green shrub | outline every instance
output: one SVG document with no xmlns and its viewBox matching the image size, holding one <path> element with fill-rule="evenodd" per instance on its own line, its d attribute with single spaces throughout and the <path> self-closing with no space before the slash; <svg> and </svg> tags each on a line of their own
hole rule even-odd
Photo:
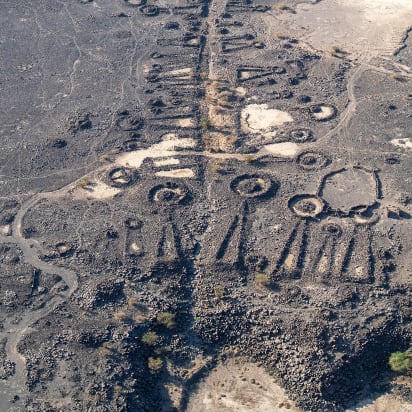
<svg viewBox="0 0 412 412">
<path fill-rule="evenodd" d="M 211 123 L 209 118 L 205 116 L 204 116 L 200 118 L 199 123 L 200 128 L 205 131 L 206 130 L 210 127 Z"/>
<path fill-rule="evenodd" d="M 409 371 L 412 367 L 412 351 L 408 350 L 404 352 L 395 352 L 390 355 L 389 361 L 389 365 L 392 370 L 393 371 L 397 372 L 401 372 L 403 373 Z"/>
<path fill-rule="evenodd" d="M 161 369 L 163 365 L 163 361 L 159 358 L 148 357 L 148 367 L 150 371 L 150 372 L 155 373 L 159 372 Z"/>
<path fill-rule="evenodd" d="M 87 188 L 88 190 L 91 183 L 91 182 L 87 177 L 84 177 L 76 184 L 76 188 L 80 188 L 86 190 Z"/>
<path fill-rule="evenodd" d="M 271 282 L 269 275 L 268 275 L 264 273 L 258 273 L 255 275 L 255 279 L 258 285 L 265 286 L 265 287 L 270 286 Z"/>
<path fill-rule="evenodd" d="M 225 293 L 225 290 L 223 286 L 221 285 L 215 285 L 214 288 L 214 294 L 217 299 L 222 299 Z"/>
<path fill-rule="evenodd" d="M 164 326 L 169 329 L 171 329 L 175 328 L 176 325 L 175 320 L 175 314 L 168 312 L 162 312 L 157 315 L 157 319 L 156 319 L 158 324 Z"/>
<path fill-rule="evenodd" d="M 141 341 L 145 344 L 149 346 L 154 346 L 158 343 L 159 339 L 159 337 L 155 332 L 151 331 L 149 331 L 142 336 Z"/>
</svg>

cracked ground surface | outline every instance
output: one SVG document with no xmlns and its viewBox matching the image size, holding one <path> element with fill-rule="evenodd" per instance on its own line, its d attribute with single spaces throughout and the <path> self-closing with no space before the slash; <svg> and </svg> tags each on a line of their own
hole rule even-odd
<svg viewBox="0 0 412 412">
<path fill-rule="evenodd" d="M 410 383 L 394 381 L 386 366 L 389 353 L 409 347 L 411 329 L 411 149 L 411 39 L 407 24 L 412 12 L 407 4 L 382 2 L 372 7 L 366 0 L 353 6 L 335 0 L 290 2 L 233 0 L 155 1 L 127 0 L 20 1 L 16 4 L 0 0 L 1 109 L 0 114 L 0 411 L 114 411 L 271 410 L 336 411 L 362 407 L 362 400 L 383 392 L 396 397 L 402 411 L 410 407 Z M 382 41 L 376 41 L 376 27 L 382 27 Z M 348 38 L 342 37 L 348 27 L 353 28 Z"/>
</svg>

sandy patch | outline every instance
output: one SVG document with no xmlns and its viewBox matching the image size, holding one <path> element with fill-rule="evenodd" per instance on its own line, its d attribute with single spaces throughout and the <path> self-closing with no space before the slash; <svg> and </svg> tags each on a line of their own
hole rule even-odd
<svg viewBox="0 0 412 412">
<path fill-rule="evenodd" d="M 155 161 L 154 162 L 154 166 L 156 167 L 160 167 L 172 165 L 179 165 L 180 163 L 180 161 L 178 159 L 174 158 L 165 158 L 167 159 L 163 159 Z"/>
<path fill-rule="evenodd" d="M 335 112 L 334 108 L 329 106 L 319 106 L 319 111 L 314 113 L 313 112 L 313 117 L 317 120 L 321 121 L 330 119 L 331 118 L 334 116 Z"/>
<path fill-rule="evenodd" d="M 316 4 L 303 4 L 298 6 L 296 14 L 282 14 L 282 18 L 291 23 L 295 23 L 299 30 L 303 27 L 307 33 L 305 38 L 314 48 L 329 52 L 334 45 L 360 59 L 368 59 L 374 56 L 392 54 L 399 46 L 403 33 L 412 22 L 412 1 L 408 0 L 323 0 Z"/>
<path fill-rule="evenodd" d="M 340 0 L 341 4 L 346 4 L 353 7 L 359 7 L 364 13 L 366 18 L 380 24 L 388 21 L 388 19 L 396 19 L 402 17 L 402 14 L 405 13 L 412 12 L 412 4 L 410 0 Z"/>
<path fill-rule="evenodd" d="M 132 254 L 137 254 L 142 252 L 140 251 L 142 251 L 140 247 L 137 243 L 134 242 L 130 244 L 129 248 L 129 252 Z"/>
<path fill-rule="evenodd" d="M 163 73 L 162 77 L 173 77 L 183 79 L 189 79 L 193 77 L 193 69 L 191 68 L 181 68 L 183 69 L 178 69 L 170 71 Z"/>
<path fill-rule="evenodd" d="M 240 74 L 240 79 L 244 80 L 247 79 L 252 78 L 250 77 L 256 76 L 256 73 L 254 73 L 250 71 L 241 71 Z"/>
<path fill-rule="evenodd" d="M 297 412 L 298 410 L 294 405 L 287 397 L 284 390 L 274 382 L 270 375 L 267 374 L 264 369 L 249 363 L 245 364 L 236 364 L 232 362 L 220 365 L 210 373 L 208 377 L 201 383 L 198 388 L 189 401 L 186 412 L 249 412 L 253 411 L 266 412 Z"/>
<path fill-rule="evenodd" d="M 407 149 L 412 149 L 412 139 L 410 138 L 400 138 L 398 139 L 394 139 L 390 141 L 390 143 L 398 147 L 404 148 Z"/>
<path fill-rule="evenodd" d="M 0 234 L 5 235 L 3 236 L 7 236 L 11 235 L 11 225 L 2 225 L 4 226 L 0 226 Z"/>
<path fill-rule="evenodd" d="M 237 87 L 235 90 L 235 91 L 239 97 L 245 97 L 247 93 L 247 90 L 243 87 Z"/>
<path fill-rule="evenodd" d="M 166 171 L 160 171 L 155 173 L 156 176 L 160 177 L 181 178 L 194 178 L 195 174 L 192 169 L 187 168 L 183 168 L 185 169 L 177 169 Z"/>
<path fill-rule="evenodd" d="M 182 128 L 195 127 L 195 122 L 193 118 L 189 117 L 185 118 L 182 118 L 178 119 L 174 122 L 175 124 L 175 126 L 182 127 Z"/>
<path fill-rule="evenodd" d="M 327 272 L 329 265 L 329 261 L 328 256 L 324 255 L 323 255 L 320 260 L 318 264 L 318 271 L 320 274 L 324 274 Z"/>
<path fill-rule="evenodd" d="M 390 395 L 384 395 L 379 397 L 373 401 L 365 401 L 362 406 L 359 406 L 352 409 L 347 410 L 346 412 L 412 412 L 412 405 L 406 402 L 396 398 Z"/>
<path fill-rule="evenodd" d="M 122 190 L 112 187 L 100 181 L 90 181 L 88 185 L 83 188 L 82 187 L 76 188 L 73 192 L 73 197 L 79 199 L 106 199 L 111 198 Z"/>
<path fill-rule="evenodd" d="M 284 264 L 288 269 L 292 269 L 294 267 L 295 257 L 293 254 L 289 253 L 286 258 Z"/>
<path fill-rule="evenodd" d="M 211 124 L 215 128 L 219 128 L 234 127 L 235 122 L 235 118 L 233 112 L 223 109 L 217 104 L 215 105 L 209 105 L 209 120 Z"/>
<path fill-rule="evenodd" d="M 286 112 L 275 109 L 268 109 L 268 104 L 252 104 L 247 106 L 242 110 L 241 117 L 242 128 L 246 131 L 264 134 L 275 132 L 278 127 L 286 123 L 293 122 L 294 120 L 290 114 Z"/>
<path fill-rule="evenodd" d="M 189 68 L 182 68 L 168 71 L 162 72 L 159 73 L 159 78 L 173 78 L 177 80 L 188 80 L 192 78 L 193 76 L 193 68 L 187 67 Z M 144 65 L 143 68 L 143 72 L 144 74 L 148 74 L 153 70 L 151 66 L 149 65 Z"/>
<path fill-rule="evenodd" d="M 192 39 L 186 42 L 187 45 L 192 46 L 197 46 L 201 43 L 200 42 L 198 38 L 193 38 L 195 39 Z"/>
<path fill-rule="evenodd" d="M 288 157 L 293 157 L 297 154 L 300 149 L 299 145 L 295 143 L 289 142 L 284 142 L 282 143 L 278 143 L 266 145 L 264 146 L 263 150 L 269 153 L 270 154 L 277 156 Z"/>
<path fill-rule="evenodd" d="M 139 168 L 146 158 L 163 158 L 176 156 L 180 153 L 174 150 L 177 148 L 194 148 L 196 145 L 196 141 L 191 138 L 178 138 L 174 133 L 163 135 L 163 141 L 154 145 L 147 149 L 138 150 L 138 151 L 124 153 L 116 160 L 116 164 L 120 166 Z"/>
</svg>

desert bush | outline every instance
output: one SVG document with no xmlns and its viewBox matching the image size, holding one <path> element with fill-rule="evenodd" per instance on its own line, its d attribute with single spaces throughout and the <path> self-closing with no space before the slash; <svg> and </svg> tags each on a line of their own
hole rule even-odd
<svg viewBox="0 0 412 412">
<path fill-rule="evenodd" d="M 277 32 L 275 35 L 275 37 L 281 40 L 287 40 L 288 38 L 288 36 L 281 32 Z"/>
<path fill-rule="evenodd" d="M 214 294 L 217 299 L 222 299 L 224 295 L 225 291 L 223 286 L 219 285 L 215 285 L 214 288 Z"/>
<path fill-rule="evenodd" d="M 128 307 L 132 308 L 137 306 L 139 302 L 137 298 L 133 297 L 130 297 L 127 302 L 128 306 Z"/>
<path fill-rule="evenodd" d="M 412 367 L 412 353 L 409 349 L 404 352 L 395 352 L 390 355 L 389 361 L 389 365 L 392 371 L 404 373 L 410 371 Z"/>
<path fill-rule="evenodd" d="M 199 125 L 202 130 L 207 130 L 210 126 L 211 125 L 210 120 L 208 117 L 204 116 L 202 117 L 201 117 L 199 121 Z"/>
<path fill-rule="evenodd" d="M 163 365 L 163 361 L 159 358 L 148 357 L 148 367 L 150 371 L 150 372 L 155 373 L 159 372 L 161 369 Z"/>
<path fill-rule="evenodd" d="M 116 394 L 117 394 L 121 393 L 123 389 L 121 385 L 117 384 L 115 385 L 114 385 L 113 389 Z"/>
<path fill-rule="evenodd" d="M 265 286 L 265 287 L 270 286 L 271 282 L 269 275 L 268 275 L 264 273 L 258 273 L 255 275 L 255 279 L 258 285 Z"/>
<path fill-rule="evenodd" d="M 125 322 L 129 320 L 129 316 L 124 312 L 123 311 L 119 311 L 114 314 L 114 319 L 120 322 Z"/>
<path fill-rule="evenodd" d="M 100 356 L 104 358 L 105 358 L 112 354 L 112 352 L 109 348 L 103 347 L 102 346 L 99 350 Z"/>
<path fill-rule="evenodd" d="M 145 344 L 149 346 L 154 346 L 158 343 L 159 339 L 159 337 L 155 332 L 151 331 L 149 331 L 142 336 L 141 341 Z"/>
<path fill-rule="evenodd" d="M 83 190 L 88 189 L 91 182 L 87 177 L 83 178 L 77 183 L 76 187 L 78 188 L 85 189 Z"/>
<path fill-rule="evenodd" d="M 169 329 L 173 329 L 176 325 L 175 320 L 175 314 L 168 312 L 162 312 L 157 315 L 157 319 L 156 320 L 158 324 L 164 326 Z"/>
</svg>

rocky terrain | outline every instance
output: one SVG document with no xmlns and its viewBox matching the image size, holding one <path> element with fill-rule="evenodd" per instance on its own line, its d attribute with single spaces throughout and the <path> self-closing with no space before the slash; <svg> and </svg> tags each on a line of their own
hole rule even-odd
<svg viewBox="0 0 412 412">
<path fill-rule="evenodd" d="M 412 396 L 410 382 L 396 382 L 386 363 L 391 352 L 408 348 L 411 340 L 412 151 L 411 120 L 412 86 L 411 34 L 412 6 L 402 0 L 382 1 L 170 0 L 47 0 L 11 2 L 0 0 L 0 105 L 0 251 L 0 411 L 326 411 L 359 410 L 381 393 L 385 410 L 410 411 Z"/>
</svg>

